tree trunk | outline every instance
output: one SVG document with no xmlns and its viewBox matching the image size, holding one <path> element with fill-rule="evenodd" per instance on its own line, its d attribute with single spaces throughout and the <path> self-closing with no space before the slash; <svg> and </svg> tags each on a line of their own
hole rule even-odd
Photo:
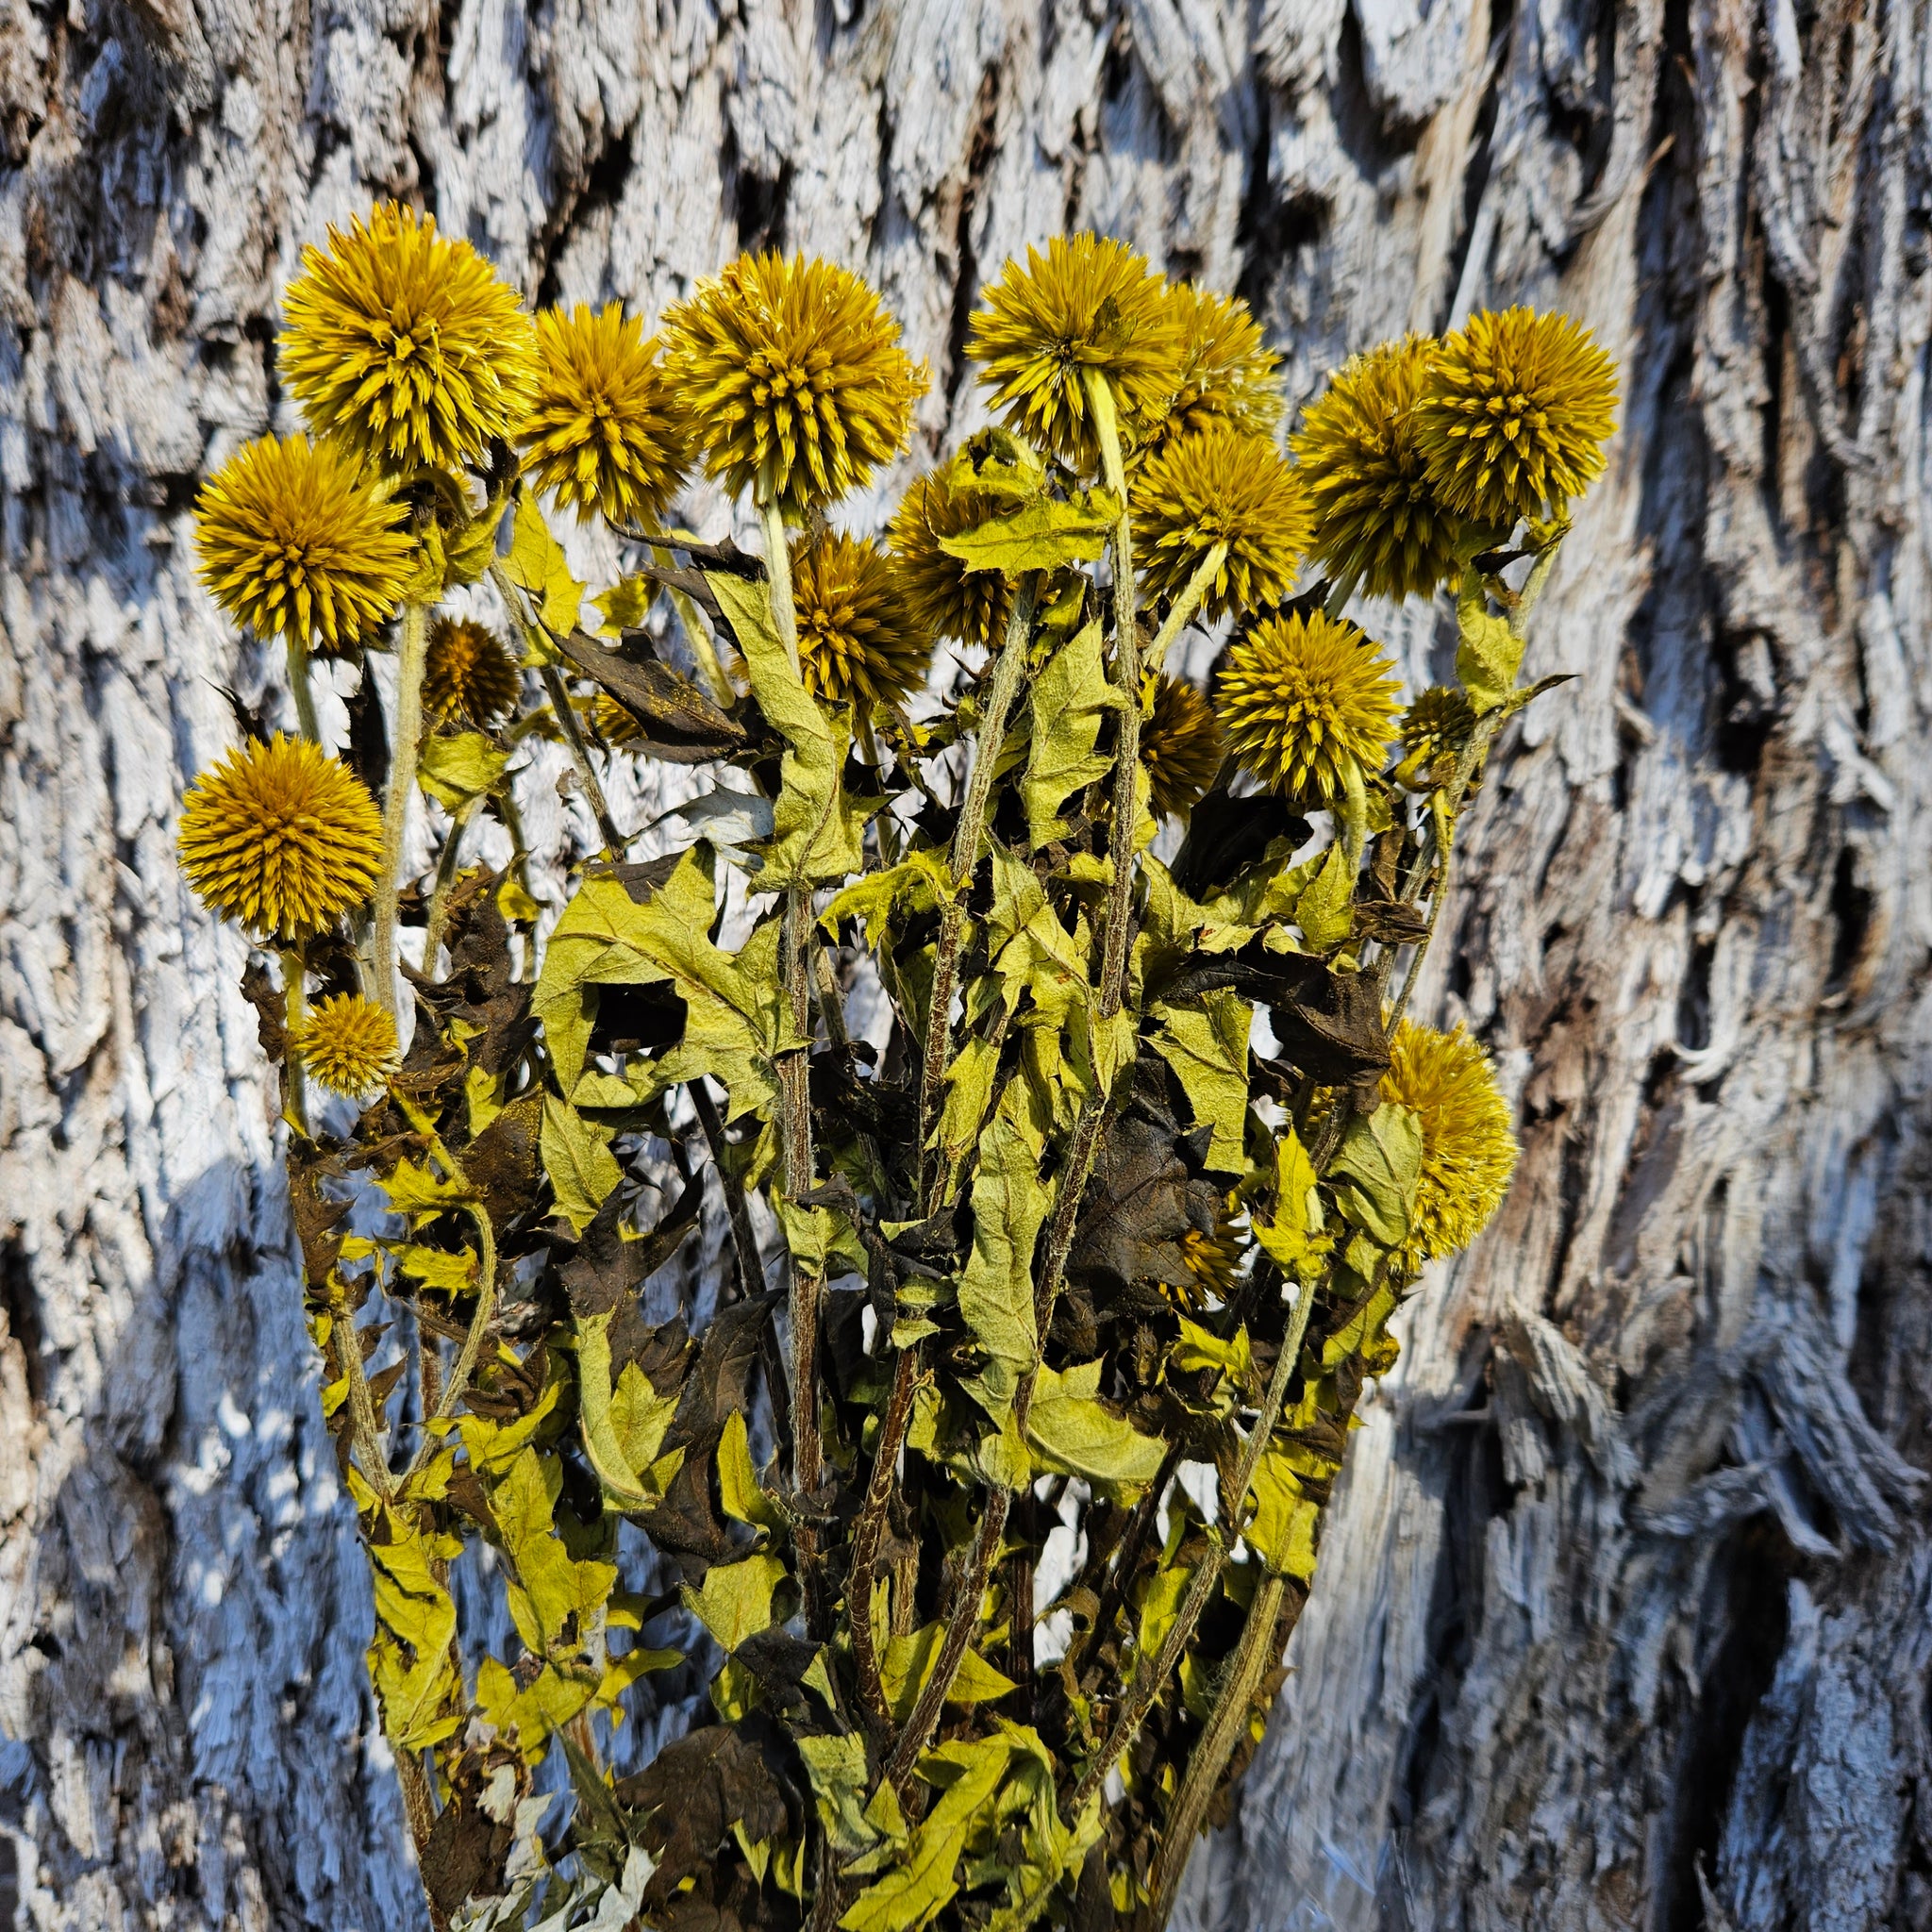
<svg viewBox="0 0 1932 1932">
<path fill-rule="evenodd" d="M 1091 224 L 1257 305 L 1304 400 L 1348 350 L 1517 298 L 1571 309 L 1624 364 L 1624 426 L 1540 615 L 1529 669 L 1577 674 L 1507 733 L 1464 849 L 1453 927 L 1433 954 L 1424 1004 L 1490 1040 L 1520 1099 L 1524 1161 L 1497 1227 L 1414 1305 L 1404 1359 L 1367 1407 L 1276 1718 L 1226 1829 L 1197 1852 L 1180 1916 L 1198 1926 L 1932 1926 L 1932 1816 L 1925 1710 L 1932 1557 L 1921 1502 L 1932 1345 L 1929 772 L 1926 388 L 1932 52 L 1924 5 L 1652 0 L 1241 0 L 556 1 L 535 12 L 483 0 L 0 0 L 0 426 L 4 941 L 0 1005 L 0 1773 L 16 1893 L 37 1927 L 384 1927 L 419 1924 L 396 1791 L 362 1680 L 368 1588 L 317 1408 L 268 1095 L 233 934 L 214 930 L 179 883 L 171 843 L 178 793 L 274 681 L 192 584 L 190 508 L 201 474 L 281 416 L 267 347 L 298 245 L 380 192 L 417 197 L 543 300 L 623 299 L 650 315 L 741 245 L 824 252 L 870 271 L 935 375 L 921 425 L 934 450 L 979 418 L 958 353 L 976 283 L 1029 240 Z M 1389 614 L 1414 681 L 1445 669 L 1439 613 Z M 548 766 L 525 800 L 532 830 L 565 835 Z"/>
</svg>

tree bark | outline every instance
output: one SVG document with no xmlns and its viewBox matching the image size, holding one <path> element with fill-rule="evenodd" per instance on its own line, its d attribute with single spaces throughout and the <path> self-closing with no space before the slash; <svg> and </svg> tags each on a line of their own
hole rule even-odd
<svg viewBox="0 0 1932 1932">
<path fill-rule="evenodd" d="M 192 580 L 191 506 L 199 478 L 243 439 L 287 423 L 268 348 L 298 245 L 379 193 L 417 198 L 541 300 L 623 300 L 650 316 L 742 245 L 819 251 L 867 269 L 932 367 L 920 458 L 981 420 L 958 355 L 977 283 L 1030 240 L 1089 224 L 1257 305 L 1302 401 L 1350 349 L 1520 298 L 1578 314 L 1624 364 L 1624 425 L 1540 614 L 1529 671 L 1577 674 L 1507 734 L 1479 808 L 1423 1004 L 1489 1040 L 1520 1099 L 1524 1163 L 1497 1226 L 1413 1305 L 1404 1358 L 1366 1409 L 1274 1722 L 1225 1829 L 1196 1853 L 1180 1918 L 1199 1927 L 1932 1926 L 1932 1797 L 1925 1739 L 1932 1559 L 1923 1499 L 1932 1347 L 1932 1034 L 1926 397 L 1931 57 L 1925 8 L 1890 0 L 557 0 L 531 11 L 487 0 L 7 0 L 0 8 L 0 1815 L 27 1921 L 41 1927 L 387 1927 L 419 1924 L 397 1797 L 362 1680 L 368 1588 L 316 1407 L 269 1096 L 233 934 L 213 928 L 179 882 L 171 841 L 180 791 L 236 734 L 225 687 L 278 716 L 273 665 L 231 639 Z M 525 823 L 552 851 L 590 831 L 542 758 L 523 782 Z M 1446 669 L 1442 614 L 1405 609 L 1383 625 L 1417 685 Z M 611 807 L 635 824 L 662 803 L 648 777 Z"/>
</svg>

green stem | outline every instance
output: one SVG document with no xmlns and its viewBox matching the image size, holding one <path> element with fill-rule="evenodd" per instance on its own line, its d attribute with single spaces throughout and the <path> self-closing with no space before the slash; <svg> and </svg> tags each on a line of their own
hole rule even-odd
<svg viewBox="0 0 1932 1932">
<path fill-rule="evenodd" d="M 1227 559 L 1228 544 L 1218 541 L 1207 553 L 1179 597 L 1170 609 L 1148 653 L 1148 664 L 1157 671 L 1164 670 L 1174 644 L 1198 608 Z"/>
<path fill-rule="evenodd" d="M 426 917 L 423 972 L 432 980 L 437 974 L 437 959 L 447 918 L 447 900 L 458 872 L 458 858 L 466 829 L 477 801 L 470 796 L 454 812 L 439 862 Z"/>
<path fill-rule="evenodd" d="M 413 601 L 404 605 L 400 636 L 394 742 L 384 804 L 382 861 L 374 900 L 372 929 L 372 964 L 376 999 L 394 1019 L 398 1015 L 396 928 L 401 863 L 409 799 L 415 788 L 422 727 L 421 687 L 425 658 L 428 606 Z"/>
<path fill-rule="evenodd" d="M 284 1051 L 288 1115 L 295 1130 L 306 1138 L 309 1133 L 306 1074 L 293 1042 L 307 1016 L 304 983 L 305 962 L 302 949 L 293 946 L 282 953 L 282 967 L 285 985 L 285 1028 L 287 1037 Z"/>
<path fill-rule="evenodd" d="M 311 742 L 318 742 L 320 737 L 310 681 L 309 656 L 306 641 L 295 631 L 286 634 L 285 642 L 288 676 L 297 718 L 300 736 Z"/>
<path fill-rule="evenodd" d="M 359 1454 L 366 1479 L 383 1504 L 393 1506 L 397 1489 L 382 1446 L 381 1433 L 362 1358 L 359 1338 L 345 1298 L 339 1293 L 331 1309 L 331 1346 L 335 1355 L 338 1374 L 347 1379 L 352 1445 Z"/>
<path fill-rule="evenodd" d="M 760 506 L 771 608 L 774 625 L 794 675 L 802 676 L 789 550 L 781 507 L 774 503 Z"/>
<path fill-rule="evenodd" d="M 486 1206 L 474 1200 L 465 1206 L 479 1241 L 479 1274 L 477 1302 L 456 1363 L 429 1422 L 441 1422 L 452 1416 L 469 1387 L 479 1358 L 484 1339 L 494 1315 L 497 1296 L 497 1257 L 493 1231 Z M 430 1148 L 453 1183 L 466 1193 L 472 1191 L 464 1171 L 433 1129 L 428 1134 Z M 409 1474 L 426 1462 L 436 1446 L 436 1439 L 425 1430 L 425 1437 Z"/>
</svg>

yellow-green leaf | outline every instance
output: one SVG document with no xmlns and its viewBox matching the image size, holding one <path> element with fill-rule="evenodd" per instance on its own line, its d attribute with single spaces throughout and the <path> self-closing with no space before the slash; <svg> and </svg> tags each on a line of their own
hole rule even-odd
<svg viewBox="0 0 1932 1932">
<path fill-rule="evenodd" d="M 1027 1424 L 1027 1439 L 1038 1467 L 1127 1491 L 1144 1488 L 1158 1474 L 1167 1447 L 1161 1439 L 1143 1435 L 1103 1405 L 1097 1395 L 1103 1363 L 1097 1360 L 1058 1374 L 1042 1365 L 1039 1371 Z"/>
<path fill-rule="evenodd" d="M 1259 1458 L 1254 1481 L 1255 1514 L 1243 1528 L 1242 1535 L 1272 1574 L 1293 1576 L 1306 1581 L 1313 1575 L 1316 1562 L 1314 1538 L 1320 1516 L 1320 1507 L 1307 1497 L 1286 1457 L 1272 1448 Z"/>
<path fill-rule="evenodd" d="M 880 1674 L 889 1707 L 899 1723 L 908 1721 L 937 1662 L 944 1639 L 944 1624 L 935 1622 L 913 1633 L 890 1640 L 880 1657 Z M 1016 1688 L 1011 1680 L 969 1647 L 962 1657 L 958 1671 L 944 1701 L 960 1707 L 996 1700 Z"/>
<path fill-rule="evenodd" d="M 1456 664 L 1457 677 L 1478 715 L 1503 707 L 1512 693 L 1524 653 L 1524 641 L 1513 633 L 1507 620 L 1487 614 L 1487 598 L 1478 577 L 1471 573 L 1458 598 L 1458 643 Z"/>
<path fill-rule="evenodd" d="M 480 732 L 468 731 L 456 734 L 431 736 L 423 743 L 417 774 L 421 787 L 452 812 L 469 801 L 493 792 L 502 780 L 509 757 Z"/>
<path fill-rule="evenodd" d="M 572 575 L 562 545 L 554 538 L 530 495 L 519 495 L 513 523 L 512 544 L 503 565 L 509 580 L 532 595 L 541 623 L 553 632 L 567 633 L 578 624 L 585 586 Z"/>
<path fill-rule="evenodd" d="M 998 571 L 1008 576 L 1098 559 L 1120 515 L 1119 502 L 1107 490 L 1096 490 L 1066 502 L 1039 497 L 941 540 L 941 548 L 974 571 Z"/>
<path fill-rule="evenodd" d="M 972 1195 L 974 1226 L 973 1247 L 958 1289 L 960 1313 L 988 1359 L 977 1391 L 994 1415 L 1010 1405 L 1022 1375 L 1034 1366 L 1038 1354 L 1032 1262 L 1034 1246 L 1052 1199 L 1039 1178 L 1045 1141 L 1044 1126 L 1026 1081 L 1010 1080 L 981 1140 Z"/>
<path fill-rule="evenodd" d="M 1354 869 L 1349 865 L 1341 843 L 1332 844 L 1314 875 L 1301 891 L 1294 904 L 1294 920 L 1310 947 L 1321 952 L 1331 951 L 1347 941 L 1353 927 Z"/>
<path fill-rule="evenodd" d="M 1173 1069 L 1188 1098 L 1195 1124 L 1211 1126 L 1212 1138 L 1205 1164 L 1208 1169 L 1238 1175 L 1245 1169 L 1244 1132 L 1248 1102 L 1248 1059 L 1254 1007 L 1231 990 L 1223 989 L 1155 1009 L 1163 1025 L 1151 1042 Z"/>
<path fill-rule="evenodd" d="M 1420 1117 L 1410 1109 L 1387 1101 L 1368 1116 L 1353 1119 L 1331 1162 L 1327 1175 L 1341 1212 L 1382 1247 L 1398 1246 L 1407 1235 L 1424 1151 Z"/>
<path fill-rule="evenodd" d="M 594 1125 L 566 1102 L 545 1095 L 540 1142 L 541 1157 L 555 1195 L 558 1210 L 568 1218 L 580 1235 L 623 1176 L 609 1145 L 611 1131 Z"/>
<path fill-rule="evenodd" d="M 750 1455 L 746 1424 L 741 1410 L 734 1409 L 726 1419 L 716 1455 L 721 1506 L 733 1520 L 776 1533 L 783 1526 L 783 1515 L 759 1486 Z"/>
<path fill-rule="evenodd" d="M 771 1553 L 759 1552 L 733 1564 L 713 1564 L 697 1591 L 686 1585 L 682 1591 L 684 1602 L 722 1648 L 729 1652 L 774 1622 L 773 1597 L 787 1574 L 784 1563 Z"/>
<path fill-rule="evenodd" d="M 1102 655 L 1103 633 L 1099 624 L 1088 624 L 1053 655 L 1032 686 L 1033 726 L 1026 771 L 1021 788 L 1029 844 L 1037 848 L 1066 830 L 1059 814 L 1065 799 L 1107 774 L 1111 759 L 1095 749 L 1104 715 L 1120 705 L 1120 693 L 1108 679 Z"/>
</svg>

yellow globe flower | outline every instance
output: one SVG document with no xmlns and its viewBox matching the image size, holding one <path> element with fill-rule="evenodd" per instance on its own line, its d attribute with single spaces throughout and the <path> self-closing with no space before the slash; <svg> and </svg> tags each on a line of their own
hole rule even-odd
<svg viewBox="0 0 1932 1932">
<path fill-rule="evenodd" d="M 889 554 L 875 544 L 829 532 L 812 543 L 797 545 L 792 552 L 793 591 L 802 670 L 807 687 L 821 699 L 870 709 L 898 701 L 924 683 L 932 642 L 908 623 L 906 599 Z"/>
<path fill-rule="evenodd" d="M 536 318 L 541 362 L 536 403 L 519 434 L 528 472 L 541 489 L 552 491 L 582 520 L 597 510 L 613 522 L 656 526 L 693 462 L 691 425 L 659 361 L 658 338 L 644 339 L 641 319 L 625 317 L 615 302 L 595 312 L 581 304 L 568 313 L 546 309 Z"/>
<path fill-rule="evenodd" d="M 252 741 L 199 777 L 186 797 L 177 841 L 183 870 L 197 893 L 214 911 L 265 936 L 290 941 L 319 930 L 368 897 L 377 878 L 382 850 L 381 818 L 368 790 L 349 769 L 310 742 L 278 733 L 272 741 Z"/>
<path fill-rule="evenodd" d="M 1113 240 L 1086 233 L 1052 238 L 1043 256 L 1029 246 L 1025 266 L 1010 259 L 973 318 L 965 353 L 980 365 L 978 377 L 1006 424 L 1084 475 L 1097 474 L 1102 460 L 1084 377 L 1090 369 L 1107 376 L 1124 444 L 1144 441 L 1158 429 L 1182 379 L 1183 325 L 1166 299 L 1166 285 L 1139 253 Z"/>
<path fill-rule="evenodd" d="M 1142 726 L 1139 749 L 1149 773 L 1151 808 L 1158 818 L 1185 816 L 1215 782 L 1226 753 L 1220 722 L 1205 696 L 1187 681 L 1160 674 L 1155 680 L 1153 710 Z"/>
<path fill-rule="evenodd" d="M 1181 328 L 1180 383 L 1158 432 L 1158 443 L 1223 424 L 1257 435 L 1273 436 L 1283 410 L 1279 357 L 1265 346 L 1260 328 L 1244 301 L 1186 284 L 1170 287 L 1166 299 Z"/>
<path fill-rule="evenodd" d="M 1440 582 L 1456 575 L 1462 520 L 1447 513 L 1439 499 L 1421 443 L 1416 405 L 1435 345 L 1429 339 L 1411 336 L 1354 357 L 1332 376 L 1328 390 L 1307 411 L 1291 443 L 1314 525 L 1314 553 L 1336 577 L 1374 596 L 1430 595 Z"/>
<path fill-rule="evenodd" d="M 327 248 L 305 247 L 302 274 L 285 294 L 278 372 L 315 432 L 334 437 L 386 469 L 406 471 L 424 464 L 452 471 L 520 427 L 537 392 L 536 332 L 516 293 L 467 242 L 439 236 L 434 219 L 391 202 L 341 231 L 330 226 Z"/>
<path fill-rule="evenodd" d="M 1278 602 L 1291 591 L 1300 556 L 1309 541 L 1309 519 L 1296 475 L 1271 441 L 1223 423 L 1171 441 L 1138 464 L 1130 492 L 1137 568 L 1145 595 L 1172 601 L 1180 595 L 1215 544 L 1225 544 L 1227 553 L 1203 598 L 1203 611 L 1211 620 Z"/>
<path fill-rule="evenodd" d="M 1011 588 L 1001 571 L 974 571 L 941 548 L 941 540 L 975 525 L 989 515 L 991 507 L 977 491 L 953 490 L 936 474 L 918 478 L 908 491 L 890 525 L 889 535 L 908 613 L 914 628 L 929 636 L 984 644 L 1003 637 L 1012 605 Z"/>
<path fill-rule="evenodd" d="M 1379 1085 L 1382 1098 L 1414 1109 L 1421 1121 L 1424 1153 L 1409 1237 L 1395 1257 L 1396 1272 L 1412 1278 L 1426 1262 L 1467 1247 L 1493 1216 L 1509 1184 L 1519 1149 L 1511 1129 L 1508 1106 L 1498 1089 L 1489 1056 L 1460 1026 L 1445 1032 L 1404 1021 L 1391 1041 L 1391 1065 Z"/>
<path fill-rule="evenodd" d="M 1401 741 L 1412 757 L 1432 760 L 1456 750 L 1467 741 L 1476 723 L 1474 709 L 1467 694 L 1455 687 L 1434 686 L 1425 689 L 1404 713 L 1400 729 Z"/>
<path fill-rule="evenodd" d="M 642 738 L 642 728 L 635 715 L 608 694 L 599 691 L 592 699 L 591 710 L 592 726 L 599 738 L 609 747 L 622 747 Z"/>
<path fill-rule="evenodd" d="M 354 643 L 382 625 L 398 606 L 410 571 L 412 546 L 402 508 L 369 487 L 345 451 L 295 435 L 247 443 L 204 484 L 196 502 L 196 543 L 199 579 L 229 617 L 264 638 L 287 637 L 331 654 Z"/>
<path fill-rule="evenodd" d="M 1450 510 L 1490 525 L 1511 526 L 1520 519 L 1558 515 L 1604 469 L 1603 444 L 1615 429 L 1616 366 L 1589 331 L 1565 315 L 1517 307 L 1501 312 L 1482 311 L 1441 341 L 1428 367 L 1418 404 L 1416 435 L 1437 493 Z"/>
<path fill-rule="evenodd" d="M 306 1071 L 326 1090 L 358 1099 L 385 1081 L 399 1064 L 398 1038 L 393 1021 L 382 1007 L 358 995 L 345 994 L 324 999 L 291 1035 L 290 1045 Z"/>
<path fill-rule="evenodd" d="M 749 491 L 759 507 L 774 505 L 793 519 L 862 485 L 907 443 L 913 404 L 927 387 L 927 372 L 901 348 L 899 326 L 863 279 L 827 261 L 767 254 L 741 256 L 665 314 L 669 377 L 704 442 L 708 469 L 735 494 Z"/>
<path fill-rule="evenodd" d="M 1169 1301 L 1196 1313 L 1211 1299 L 1224 1303 L 1234 1290 L 1242 1258 L 1242 1241 L 1234 1221 L 1238 1198 L 1231 1194 L 1218 1204 L 1213 1232 L 1206 1234 L 1191 1226 L 1182 1238 L 1181 1245 L 1190 1281 L 1180 1286 L 1163 1285 L 1163 1291 Z"/>
<path fill-rule="evenodd" d="M 1231 749 L 1241 765 L 1277 791 L 1330 802 L 1346 789 L 1348 769 L 1378 772 L 1395 732 L 1396 701 L 1401 691 L 1391 662 L 1356 625 L 1317 613 L 1266 619 L 1230 647 L 1213 698 Z"/>
<path fill-rule="evenodd" d="M 428 628 L 422 699 L 430 723 L 439 727 L 463 721 L 487 729 L 514 706 L 521 692 L 521 675 L 515 661 L 493 631 L 478 621 L 438 617 Z"/>
</svg>

